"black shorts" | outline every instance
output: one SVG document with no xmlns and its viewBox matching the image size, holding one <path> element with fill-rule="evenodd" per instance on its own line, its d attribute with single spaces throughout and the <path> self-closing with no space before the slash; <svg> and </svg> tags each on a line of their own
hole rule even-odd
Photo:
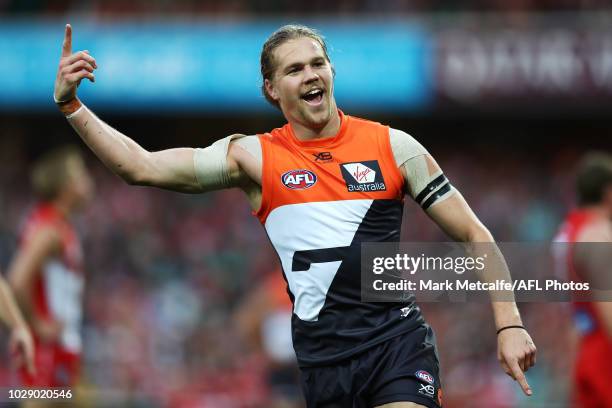
<svg viewBox="0 0 612 408">
<path fill-rule="evenodd" d="M 440 408 L 442 395 L 439 373 L 439 364 L 433 331 L 428 325 L 424 324 L 412 331 L 392 338 L 377 345 L 352 359 L 331 366 L 317 367 L 305 367 L 301 369 L 302 386 L 308 408 L 371 408 L 393 402 L 412 402 L 431 408 Z"/>
</svg>

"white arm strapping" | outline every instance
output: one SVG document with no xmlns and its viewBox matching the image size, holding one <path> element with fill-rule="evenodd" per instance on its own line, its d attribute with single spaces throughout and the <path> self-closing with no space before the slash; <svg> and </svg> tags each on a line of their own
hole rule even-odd
<svg viewBox="0 0 612 408">
<path fill-rule="evenodd" d="M 389 132 L 391 146 L 397 167 L 401 167 L 405 162 L 412 158 L 428 154 L 428 152 L 421 144 L 408 134 L 398 129 L 390 128 L 390 134 Z"/>
<path fill-rule="evenodd" d="M 205 148 L 196 148 L 193 156 L 195 173 L 198 182 L 203 191 L 208 191 L 230 187 L 231 180 L 228 167 L 227 156 L 229 145 L 232 140 L 244 137 L 244 135 L 234 134 L 217 141 Z"/>
<path fill-rule="evenodd" d="M 395 160 L 398 167 L 404 170 L 406 177 L 407 190 L 412 198 L 425 209 L 436 203 L 440 202 L 449 197 L 455 191 L 443 174 L 442 170 L 439 168 L 430 175 L 428 161 L 429 153 L 421 144 L 408 134 L 400 130 L 390 128 L 390 141 Z"/>
<path fill-rule="evenodd" d="M 247 136 L 239 134 L 234 134 L 219 140 L 205 148 L 199 148 L 195 149 L 194 158 L 194 165 L 196 178 L 203 192 L 231 187 L 231 180 L 228 165 L 227 158 L 230 142 L 233 141 L 249 153 L 261 163 L 262 157 L 261 147 L 258 137 L 253 135 Z"/>
<path fill-rule="evenodd" d="M 262 150 L 259 138 L 255 135 L 250 135 L 235 140 L 235 143 L 246 151 L 254 157 L 257 163 L 261 166 L 262 160 Z"/>
</svg>

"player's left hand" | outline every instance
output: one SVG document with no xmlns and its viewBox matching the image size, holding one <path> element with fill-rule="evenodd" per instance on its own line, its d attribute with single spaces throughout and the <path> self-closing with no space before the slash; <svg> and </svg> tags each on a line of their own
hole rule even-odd
<svg viewBox="0 0 612 408">
<path fill-rule="evenodd" d="M 17 325 L 12 331 L 9 346 L 10 353 L 15 356 L 17 366 L 25 365 L 26 368 L 29 374 L 33 375 L 35 374 L 34 351 L 33 339 L 29 330 L 26 325 Z"/>
<path fill-rule="evenodd" d="M 523 373 L 536 364 L 536 347 L 527 331 L 520 328 L 512 328 L 500 332 L 498 335 L 498 359 L 503 368 L 506 373 L 519 383 L 524 393 L 528 396 L 532 396 L 532 391 Z"/>
</svg>

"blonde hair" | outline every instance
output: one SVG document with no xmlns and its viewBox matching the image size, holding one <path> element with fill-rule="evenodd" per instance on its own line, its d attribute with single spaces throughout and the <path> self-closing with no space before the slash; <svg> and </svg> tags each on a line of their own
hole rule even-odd
<svg viewBox="0 0 612 408">
<path fill-rule="evenodd" d="M 319 43 L 324 53 L 326 60 L 331 63 L 328 53 L 327 46 L 324 37 L 315 30 L 304 25 L 290 24 L 281 27 L 272 34 L 270 36 L 263 45 L 260 58 L 260 67 L 262 79 L 262 84 L 261 89 L 264 96 L 269 103 L 280 109 L 279 103 L 270 96 L 267 91 L 265 85 L 265 80 L 272 80 L 277 67 L 273 57 L 273 51 L 287 41 L 304 37 L 311 38 Z"/>
<path fill-rule="evenodd" d="M 81 151 L 75 146 L 69 145 L 58 148 L 46 153 L 34 163 L 31 174 L 31 182 L 34 192 L 39 199 L 46 201 L 55 199 L 68 180 L 69 174 L 69 163 L 75 161 L 82 162 Z"/>
</svg>

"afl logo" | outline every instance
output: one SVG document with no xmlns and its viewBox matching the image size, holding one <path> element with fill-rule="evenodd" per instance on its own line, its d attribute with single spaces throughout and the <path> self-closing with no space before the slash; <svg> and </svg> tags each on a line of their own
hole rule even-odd
<svg viewBox="0 0 612 408">
<path fill-rule="evenodd" d="M 285 173 L 281 176 L 281 180 L 284 185 L 288 188 L 296 190 L 306 189 L 311 187 L 317 182 L 317 178 L 315 174 L 309 170 L 301 169 L 296 170 L 292 170 Z"/>
<path fill-rule="evenodd" d="M 423 370 L 420 370 L 415 373 L 415 374 L 417 378 L 429 384 L 433 384 L 434 383 L 434 379 L 432 375 L 427 372 Z"/>
</svg>

